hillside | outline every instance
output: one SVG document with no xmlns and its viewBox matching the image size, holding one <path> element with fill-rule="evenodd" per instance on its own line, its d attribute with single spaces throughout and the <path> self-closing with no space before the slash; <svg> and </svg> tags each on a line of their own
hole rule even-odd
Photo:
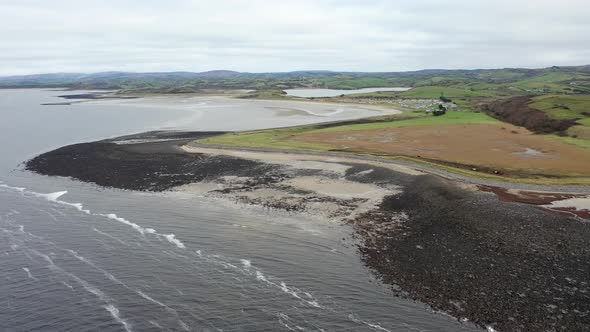
<svg viewBox="0 0 590 332">
<path fill-rule="evenodd" d="M 404 72 L 365 73 L 357 72 L 302 71 L 279 73 L 249 73 L 221 70 L 195 73 L 189 72 L 136 73 L 126 72 L 107 72 L 90 74 L 74 73 L 65 73 L 0 77 L 0 88 L 61 87 L 76 89 L 112 89 L 136 92 L 167 93 L 176 90 L 187 92 L 195 92 L 201 89 L 253 89 L 260 90 L 302 87 L 316 87 L 342 89 L 352 89 L 373 87 L 394 86 L 416 87 L 412 94 L 416 96 L 431 96 L 431 87 L 437 87 L 434 93 L 440 94 L 439 87 L 443 87 L 453 94 L 457 91 L 466 91 L 470 94 L 484 96 L 501 94 L 510 95 L 517 93 L 560 93 L 577 94 L 590 93 L 590 66 L 577 66 L 573 67 L 554 67 L 539 69 L 491 69 L 469 70 L 427 70 Z"/>
</svg>

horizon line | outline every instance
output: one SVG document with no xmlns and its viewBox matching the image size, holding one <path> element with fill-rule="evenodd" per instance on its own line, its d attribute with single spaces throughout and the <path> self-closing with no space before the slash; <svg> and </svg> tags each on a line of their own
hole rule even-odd
<svg viewBox="0 0 590 332">
<path fill-rule="evenodd" d="M 570 65 L 560 66 L 556 65 L 539 67 L 496 67 L 462 68 L 428 68 L 412 70 L 390 71 L 353 71 L 347 70 L 315 69 L 296 70 L 286 71 L 263 71 L 259 72 L 239 71 L 227 69 L 216 69 L 201 71 L 172 70 L 168 71 L 134 71 L 110 70 L 91 72 L 71 72 L 67 71 L 51 72 L 42 72 L 30 74 L 22 74 L 0 75 L 0 78 L 33 76 L 46 75 L 76 75 L 91 75 L 107 73 L 143 74 L 157 74 L 176 73 L 199 74 L 217 72 L 230 72 L 240 74 L 277 74 L 286 73 L 309 72 L 345 73 L 372 73 L 376 74 L 381 73 L 402 73 L 426 71 L 434 71 L 438 70 L 443 71 L 466 71 L 489 70 L 518 69 L 522 69 L 535 70 L 553 68 L 589 67 L 590 64 L 585 64 L 581 65 Z"/>
</svg>

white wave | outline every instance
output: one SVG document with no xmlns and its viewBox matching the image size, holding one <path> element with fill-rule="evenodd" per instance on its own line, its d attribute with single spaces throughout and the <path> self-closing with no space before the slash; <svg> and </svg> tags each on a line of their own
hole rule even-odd
<svg viewBox="0 0 590 332">
<path fill-rule="evenodd" d="M 267 280 L 263 273 L 257 270 L 256 272 L 256 276 L 257 280 L 259 280 L 269 283 L 268 278 Z"/>
<path fill-rule="evenodd" d="M 101 231 L 95 228 L 93 228 L 93 232 L 94 231 L 104 236 L 112 239 L 120 243 L 121 244 L 128 246 L 129 244 L 122 240 L 108 233 L 104 232 Z"/>
<path fill-rule="evenodd" d="M 204 254 L 201 250 L 196 250 L 195 252 L 199 258 L 211 263 L 222 266 L 223 267 L 227 269 L 231 269 L 239 271 L 243 270 L 242 269 L 235 265 L 229 262 L 221 255 L 208 255 Z"/>
<path fill-rule="evenodd" d="M 60 200 L 58 199 L 69 191 L 59 191 L 57 192 L 45 194 L 34 192 L 29 192 L 32 194 L 37 197 L 44 198 L 48 200 L 49 201 L 57 203 L 63 205 L 70 206 L 75 208 L 79 211 L 89 215 L 91 214 L 89 210 L 83 208 L 83 205 L 80 203 L 71 203 L 66 201 Z"/>
<path fill-rule="evenodd" d="M 366 324 L 370 327 L 374 328 L 374 329 L 382 331 L 391 332 L 391 331 L 385 328 L 384 328 L 377 324 L 374 324 L 366 322 Z"/>
<path fill-rule="evenodd" d="M 31 273 L 29 269 L 25 267 L 21 268 L 25 271 L 29 279 L 36 280 L 37 280 Z"/>
<path fill-rule="evenodd" d="M 137 294 L 141 297 L 164 308 L 171 313 L 176 314 L 176 311 L 165 304 L 159 301 L 154 299 L 148 295 L 139 290 L 136 290 L 130 287 L 110 273 L 94 264 L 93 262 L 80 255 L 75 251 L 70 249 L 66 249 L 69 253 L 79 260 L 99 271 L 104 275 L 110 280 L 116 283 Z"/>
<path fill-rule="evenodd" d="M 50 213 L 51 212 L 45 211 L 44 211 L 49 217 L 55 221 L 58 221 L 57 217 Z"/>
<path fill-rule="evenodd" d="M 161 235 L 164 236 L 167 240 L 169 242 L 176 245 L 177 247 L 181 249 L 185 249 L 186 247 L 180 240 L 176 239 L 175 234 L 165 234 Z"/>
<path fill-rule="evenodd" d="M 20 247 L 16 244 L 13 244 L 10 246 L 13 251 L 15 251 Z"/>
<path fill-rule="evenodd" d="M 148 322 L 153 325 L 163 330 L 163 327 L 155 321 L 153 320 L 149 320 Z"/>
<path fill-rule="evenodd" d="M 291 323 L 290 317 L 285 314 L 281 313 L 278 314 L 279 318 L 279 322 L 282 326 L 286 328 L 290 331 L 296 331 L 295 329 L 288 324 L 287 323 L 287 322 Z"/>
<path fill-rule="evenodd" d="M 367 322 L 362 320 L 352 313 L 348 315 L 348 318 L 352 321 L 359 324 L 363 324 L 368 326 L 375 330 L 383 331 L 387 332 L 391 332 L 392 331 L 385 328 L 384 328 L 378 324 Z"/>
<path fill-rule="evenodd" d="M 139 290 L 135 291 L 135 292 L 143 298 L 164 308 L 170 312 L 175 313 L 176 313 L 176 311 L 165 304 L 159 301 L 154 299 L 148 295 Z"/>
<path fill-rule="evenodd" d="M 144 228 L 139 225 L 128 220 L 124 218 L 120 217 L 113 213 L 108 213 L 110 214 L 100 214 L 98 215 L 103 216 L 113 220 L 115 220 L 126 225 L 130 226 L 141 234 L 145 236 L 145 228 Z"/>
<path fill-rule="evenodd" d="M 37 193 L 35 194 L 36 196 L 44 198 L 50 201 L 56 202 L 58 199 L 60 197 L 66 194 L 67 194 L 68 191 L 59 191 L 57 192 L 45 194 Z"/>
<path fill-rule="evenodd" d="M 126 285 L 121 281 L 117 279 L 117 278 L 107 271 L 97 266 L 92 262 L 84 257 L 80 255 L 75 251 L 70 249 L 66 249 L 69 253 L 77 259 L 94 268 L 102 273 L 110 280 L 118 284 L 122 285 L 126 287 Z"/>
<path fill-rule="evenodd" d="M 179 325 L 184 329 L 182 330 L 189 331 L 191 330 L 189 326 L 183 321 L 182 320 L 178 320 Z"/>
<path fill-rule="evenodd" d="M 55 266 L 54 262 L 52 260 L 49 256 L 38 251 L 33 249 L 33 253 L 42 258 L 50 265 L 48 266 Z"/>
<path fill-rule="evenodd" d="M 61 201 L 57 201 L 61 204 L 69 205 L 76 208 L 79 211 L 87 214 L 91 214 L 89 210 L 85 209 L 83 209 L 83 205 L 80 203 L 72 203 Z"/>
<path fill-rule="evenodd" d="M 120 217 L 113 213 L 105 214 L 98 213 L 93 213 L 89 210 L 84 208 L 81 203 L 72 203 L 58 199 L 67 193 L 67 191 L 60 191 L 52 193 L 44 194 L 31 191 L 28 191 L 24 188 L 13 187 L 3 184 L 2 185 L 3 187 L 15 190 L 18 190 L 24 193 L 28 193 L 34 196 L 46 199 L 49 201 L 68 206 L 74 207 L 79 211 L 89 215 L 100 216 L 115 220 L 131 227 L 143 235 L 148 234 L 152 234 L 164 237 L 169 242 L 181 249 L 185 249 L 186 247 L 183 242 L 176 238 L 175 234 L 164 234 L 158 233 L 154 228 L 144 228 L 138 224 L 121 217 Z"/>
<path fill-rule="evenodd" d="M 244 259 L 240 259 L 240 261 L 245 268 L 248 269 L 251 267 L 251 261 L 249 260 Z"/>
<path fill-rule="evenodd" d="M 80 285 L 88 292 L 94 295 L 106 305 L 102 306 L 109 312 L 114 319 L 124 327 L 127 332 L 132 332 L 130 324 L 120 317 L 119 309 L 114 306 L 111 299 L 102 291 L 74 274 L 64 270 L 58 266 L 54 264 L 52 260 L 46 255 L 35 250 L 32 252 L 43 258 L 50 263 L 49 267 L 53 270 L 69 277 L 75 281 Z"/>
<path fill-rule="evenodd" d="M 69 288 L 70 290 L 74 290 L 74 287 L 67 283 L 68 282 L 62 281 L 61 283 L 65 286 Z"/>
<path fill-rule="evenodd" d="M 110 298 L 104 294 L 101 290 L 95 287 L 84 280 L 71 273 L 64 271 L 60 269 L 62 271 L 66 274 L 72 278 L 77 282 L 88 292 L 98 297 L 99 299 L 108 304 L 110 303 Z M 57 266 L 53 265 L 53 269 L 57 268 Z"/>
<path fill-rule="evenodd" d="M 111 314 L 111 315 L 114 319 L 124 327 L 127 332 L 132 332 L 131 327 L 129 323 L 128 323 L 120 317 L 119 313 L 119 309 L 114 306 L 115 305 L 109 304 L 103 307 Z"/>
<path fill-rule="evenodd" d="M 10 186 L 5 184 L 0 184 L 0 188 L 4 188 L 14 190 L 21 192 L 24 192 L 26 188 Z"/>
<path fill-rule="evenodd" d="M 294 287 L 289 287 L 285 282 L 281 281 L 278 284 L 272 281 L 261 271 L 257 269 L 252 269 L 251 261 L 246 259 L 239 259 L 242 265 L 242 269 L 222 259 L 222 256 L 218 255 L 205 255 L 199 250 L 195 251 L 199 257 L 209 262 L 239 271 L 246 275 L 254 276 L 257 280 L 265 283 L 270 286 L 277 288 L 283 292 L 299 300 L 300 301 L 316 308 L 324 309 L 309 292 L 304 292 Z M 305 295 L 307 299 L 299 295 L 300 293 Z"/>
<path fill-rule="evenodd" d="M 305 293 L 307 297 L 311 299 L 312 300 L 307 300 L 302 298 L 295 289 L 296 288 L 291 288 L 286 285 L 286 283 L 281 281 L 280 284 L 280 288 L 283 292 L 292 296 L 314 307 L 318 308 L 322 307 L 318 304 L 318 302 L 314 300 L 310 293 L 306 292 Z"/>
<path fill-rule="evenodd" d="M 285 293 L 290 295 L 295 298 L 314 307 L 318 308 L 322 308 L 317 301 L 310 296 L 310 300 L 304 299 L 297 293 L 302 292 L 296 288 L 291 288 L 287 286 L 285 282 L 282 281 L 278 284 L 270 281 L 261 271 L 257 270 L 255 272 L 257 280 L 267 283 L 268 285 L 273 286 L 278 288 Z"/>
<path fill-rule="evenodd" d="M 177 247 L 181 249 L 185 249 L 186 247 L 183 242 L 176 238 L 175 234 L 164 234 L 158 233 L 155 229 L 151 228 L 145 228 L 136 223 L 130 221 L 124 218 L 120 217 L 113 213 L 108 214 L 94 214 L 101 216 L 106 217 L 112 220 L 115 220 L 126 225 L 130 226 L 141 234 L 143 235 L 148 234 L 152 234 L 163 237 L 169 242 Z"/>
</svg>

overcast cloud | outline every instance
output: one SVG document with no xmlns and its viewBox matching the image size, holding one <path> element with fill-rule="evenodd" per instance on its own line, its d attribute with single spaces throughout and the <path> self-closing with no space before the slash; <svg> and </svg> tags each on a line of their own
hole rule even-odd
<svg viewBox="0 0 590 332">
<path fill-rule="evenodd" d="M 371 71 L 398 71 L 431 68 L 487 68 L 590 64 L 590 0 L 492 0 L 416 0 L 412 1 L 358 0 L 279 0 L 273 1 L 251 0 L 84 0 L 0 0 L 0 75 L 58 72 L 139 71 L 202 71 L 220 69 L 255 72 L 306 70 Z"/>
</svg>

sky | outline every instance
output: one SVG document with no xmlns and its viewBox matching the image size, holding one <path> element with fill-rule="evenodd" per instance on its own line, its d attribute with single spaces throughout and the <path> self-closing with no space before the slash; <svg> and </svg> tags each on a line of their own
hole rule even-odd
<svg viewBox="0 0 590 332">
<path fill-rule="evenodd" d="M 590 64 L 590 0 L 582 0 L 273 0 L 0 0 L 0 76 L 60 72 L 132 71 L 136 72 L 232 70 L 250 72 L 279 72 L 301 70 L 371 71 L 402 71 L 439 68 L 460 69 L 519 67 L 534 68 L 540 67 Z"/>
</svg>

